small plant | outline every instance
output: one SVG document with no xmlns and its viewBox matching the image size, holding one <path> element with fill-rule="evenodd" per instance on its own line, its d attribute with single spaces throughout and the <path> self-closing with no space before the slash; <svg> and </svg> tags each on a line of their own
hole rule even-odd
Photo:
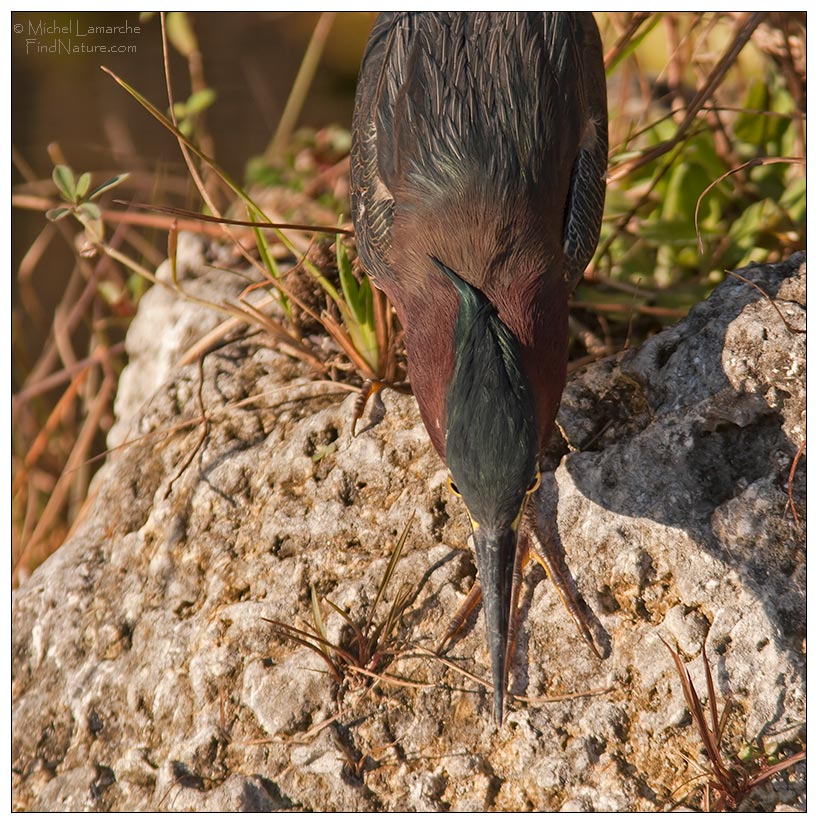
<svg viewBox="0 0 818 824">
<path fill-rule="evenodd" d="M 330 642 L 316 591 L 311 586 L 311 597 L 313 624 L 304 629 L 272 619 L 263 619 L 272 625 L 280 636 L 314 651 L 324 662 L 330 675 L 339 685 L 346 684 L 356 687 L 365 685 L 376 679 L 396 681 L 390 678 L 383 678 L 382 673 L 403 649 L 404 643 L 400 633 L 402 616 L 414 600 L 412 588 L 404 583 L 398 590 L 387 610 L 385 617 L 376 622 L 376 612 L 385 594 L 403 550 L 411 524 L 411 519 L 397 541 L 373 602 L 364 620 L 357 619 L 346 609 L 325 598 L 327 604 L 344 619 L 345 626 L 342 639 L 337 643 Z"/>
<path fill-rule="evenodd" d="M 704 649 L 702 655 L 707 687 L 707 702 L 710 719 L 709 723 L 702 703 L 695 689 L 691 675 L 678 654 L 662 639 L 672 656 L 682 683 L 685 700 L 697 731 L 702 741 L 710 767 L 705 774 L 707 780 L 702 790 L 701 807 L 703 811 L 720 811 L 735 810 L 753 790 L 777 774 L 805 759 L 806 753 L 802 751 L 778 760 L 777 750 L 745 744 L 735 756 L 726 758 L 721 753 L 722 741 L 731 705 L 729 699 L 720 715 L 718 711 L 714 685 L 711 670 Z"/>
<path fill-rule="evenodd" d="M 59 221 L 70 215 L 74 216 L 83 226 L 90 243 L 100 243 L 104 238 L 104 228 L 101 210 L 95 202 L 103 193 L 117 186 L 128 178 L 128 174 L 120 174 L 106 181 L 89 192 L 91 181 L 91 174 L 86 172 L 76 178 L 72 169 L 68 165 L 58 164 L 54 169 L 52 178 L 63 201 L 62 205 L 49 209 L 46 213 L 47 219 L 53 222 Z"/>
</svg>

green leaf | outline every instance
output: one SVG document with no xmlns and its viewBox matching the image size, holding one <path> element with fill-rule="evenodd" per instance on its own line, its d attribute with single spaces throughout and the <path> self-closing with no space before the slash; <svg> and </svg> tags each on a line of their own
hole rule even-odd
<svg viewBox="0 0 818 824">
<path fill-rule="evenodd" d="M 694 214 L 699 196 L 707 187 L 711 181 L 705 171 L 698 163 L 684 161 L 677 164 L 672 170 L 662 211 L 662 218 L 669 221 L 682 220 L 688 220 L 692 228 Z"/>
<path fill-rule="evenodd" d="M 797 225 L 806 223 L 806 191 L 807 189 L 805 177 L 799 177 L 791 182 L 787 187 L 780 200 L 780 205 L 787 213 L 793 223 Z"/>
<path fill-rule="evenodd" d="M 373 371 L 377 372 L 379 356 L 372 299 L 372 288 L 368 278 L 364 277 L 360 284 L 354 276 L 346 250 L 339 239 L 336 243 L 336 253 L 339 276 L 344 297 L 344 303 L 337 302 L 354 346 Z"/>
<path fill-rule="evenodd" d="M 649 144 L 660 143 L 672 139 L 675 135 L 677 131 L 677 126 L 671 118 L 662 118 L 654 123 L 648 131 L 647 134 Z"/>
<path fill-rule="evenodd" d="M 734 132 L 737 138 L 746 142 L 759 146 L 765 143 L 767 119 L 765 115 L 747 111 L 739 114 L 736 119 L 734 127 Z M 749 110 L 765 111 L 769 108 L 770 96 L 767 83 L 756 77 L 751 83 L 742 107 Z"/>
<path fill-rule="evenodd" d="M 216 99 L 216 92 L 210 88 L 206 88 L 196 92 L 189 97 L 186 103 L 186 110 L 188 117 L 199 113 L 210 107 Z"/>
<path fill-rule="evenodd" d="M 88 200 L 94 200 L 103 193 L 113 188 L 128 179 L 130 173 L 123 173 L 112 178 L 106 181 L 102 184 L 94 189 L 88 196 Z"/>
<path fill-rule="evenodd" d="M 336 253 L 339 278 L 345 300 L 357 319 L 360 317 L 359 308 L 359 285 L 352 271 L 351 265 L 345 248 L 339 239 L 336 243 Z"/>
<path fill-rule="evenodd" d="M 166 18 L 166 27 L 168 38 L 175 48 L 184 56 L 189 59 L 195 53 L 199 51 L 198 43 L 187 13 L 183 12 L 170 12 Z"/>
<path fill-rule="evenodd" d="M 72 169 L 66 165 L 59 164 L 53 169 L 52 178 L 58 190 L 65 200 L 72 202 L 76 202 L 76 187 L 74 175 Z"/>
<path fill-rule="evenodd" d="M 689 216 L 673 219 L 658 218 L 641 221 L 639 229 L 639 236 L 643 239 L 664 245 L 680 246 L 695 245 L 696 241 L 695 229 L 691 212 Z"/>
<path fill-rule="evenodd" d="M 777 223 L 778 207 L 773 201 L 766 199 L 749 205 L 730 227 L 729 236 L 740 248 L 745 249 L 755 244 L 755 240 L 761 233 L 770 229 Z"/>
<path fill-rule="evenodd" d="M 785 89 L 772 89 L 772 82 L 767 79 L 755 78 L 752 83 L 743 104 L 744 109 L 757 111 L 746 111 L 739 114 L 735 121 L 734 132 L 737 138 L 756 147 L 764 147 L 771 143 L 770 150 L 774 153 L 782 151 L 781 141 L 791 124 L 791 115 L 794 105 L 792 98 Z M 788 116 L 783 117 L 771 115 L 774 111 Z"/>
<path fill-rule="evenodd" d="M 245 175 L 248 185 L 257 184 L 261 186 L 274 186 L 282 184 L 285 178 L 281 169 L 271 166 L 267 160 L 262 156 L 256 156 L 249 159 L 246 166 Z"/>
<path fill-rule="evenodd" d="M 76 194 L 77 200 L 83 199 L 89 188 L 91 179 L 90 173 L 84 172 L 80 177 L 76 185 Z"/>
<path fill-rule="evenodd" d="M 768 117 L 768 139 L 775 144 L 773 148 L 783 154 L 790 154 L 782 151 L 784 147 L 783 140 L 785 134 L 794 133 L 794 122 L 793 113 L 795 109 L 795 104 L 789 92 L 783 88 L 778 88 L 773 93 L 771 106 L 773 110 L 783 116 Z"/>
<path fill-rule="evenodd" d="M 687 142 L 685 149 L 685 159 L 696 167 L 701 167 L 705 175 L 709 178 L 708 183 L 716 179 L 728 171 L 728 167 L 716 149 L 712 132 L 708 131 L 702 134 L 697 135 Z"/>
<path fill-rule="evenodd" d="M 61 220 L 73 211 L 67 207 L 57 207 L 48 210 L 45 214 L 48 220 L 54 222 Z"/>
<path fill-rule="evenodd" d="M 78 217 L 82 216 L 90 220 L 101 220 L 101 209 L 94 203 L 86 202 L 79 205 L 76 210 Z"/>
<path fill-rule="evenodd" d="M 769 248 L 765 247 L 752 247 L 730 268 L 741 268 L 756 263 L 764 263 L 768 259 L 770 252 Z"/>
<path fill-rule="evenodd" d="M 749 172 L 749 178 L 756 186 L 762 197 L 778 201 L 782 195 L 786 185 L 785 178 L 788 168 L 786 164 L 780 163 L 773 163 L 754 167 Z"/>
</svg>

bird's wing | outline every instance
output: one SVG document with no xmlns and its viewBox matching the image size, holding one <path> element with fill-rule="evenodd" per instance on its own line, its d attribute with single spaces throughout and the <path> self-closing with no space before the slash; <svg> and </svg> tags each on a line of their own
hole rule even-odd
<svg viewBox="0 0 818 824">
<path fill-rule="evenodd" d="M 356 231 L 356 244 L 364 268 L 377 283 L 389 281 L 391 274 L 387 260 L 390 245 L 394 206 L 394 197 L 384 182 L 379 166 L 379 155 L 387 157 L 392 155 L 392 104 L 402 83 L 401 68 L 407 62 L 402 51 L 408 44 L 408 37 L 401 35 L 400 18 L 412 19 L 401 13 L 382 13 L 378 17 L 369 36 L 358 80 L 352 128 L 352 149 L 350 159 L 350 189 L 352 213 Z"/>
<path fill-rule="evenodd" d="M 583 81 L 580 85 L 580 99 L 585 115 L 585 123 L 573 168 L 563 231 L 563 246 L 568 262 L 568 278 L 569 293 L 576 287 L 593 255 L 598 242 L 605 198 L 608 145 L 606 80 L 599 32 L 590 16 L 580 15 L 577 41 L 578 65 L 583 67 Z"/>
</svg>

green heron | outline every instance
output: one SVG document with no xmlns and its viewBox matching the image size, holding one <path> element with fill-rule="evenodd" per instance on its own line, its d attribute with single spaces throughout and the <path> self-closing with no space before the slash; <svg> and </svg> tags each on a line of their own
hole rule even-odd
<svg viewBox="0 0 818 824">
<path fill-rule="evenodd" d="M 430 438 L 449 469 L 451 490 L 463 500 L 471 520 L 493 677 L 495 719 L 502 724 L 518 544 L 518 534 L 536 528 L 523 512 L 540 479 L 539 455 L 552 430 L 566 378 L 568 339 L 568 297 L 586 268 L 598 241 L 604 199 L 607 158 L 606 84 L 599 32 L 591 13 L 420 13 L 383 13 L 376 19 L 364 54 L 355 103 L 351 165 L 351 202 L 359 254 L 365 270 L 392 301 L 404 329 L 410 382 Z"/>
</svg>

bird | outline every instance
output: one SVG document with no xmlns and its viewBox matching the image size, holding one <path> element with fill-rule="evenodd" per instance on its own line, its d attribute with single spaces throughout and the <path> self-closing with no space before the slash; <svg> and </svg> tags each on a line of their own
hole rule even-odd
<svg viewBox="0 0 818 824">
<path fill-rule="evenodd" d="M 537 537 L 535 521 L 525 511 L 540 482 L 540 455 L 552 431 L 566 379 L 568 352 L 568 300 L 597 247 L 604 203 L 608 145 L 606 81 L 599 30 L 591 13 L 513 12 L 386 12 L 376 17 L 365 48 L 354 103 L 350 165 L 350 199 L 357 249 L 363 269 L 392 302 L 404 331 L 408 377 L 431 442 L 447 467 L 449 488 L 464 504 L 471 523 L 492 674 L 494 719 L 503 724 L 518 551 Z"/>
</svg>

